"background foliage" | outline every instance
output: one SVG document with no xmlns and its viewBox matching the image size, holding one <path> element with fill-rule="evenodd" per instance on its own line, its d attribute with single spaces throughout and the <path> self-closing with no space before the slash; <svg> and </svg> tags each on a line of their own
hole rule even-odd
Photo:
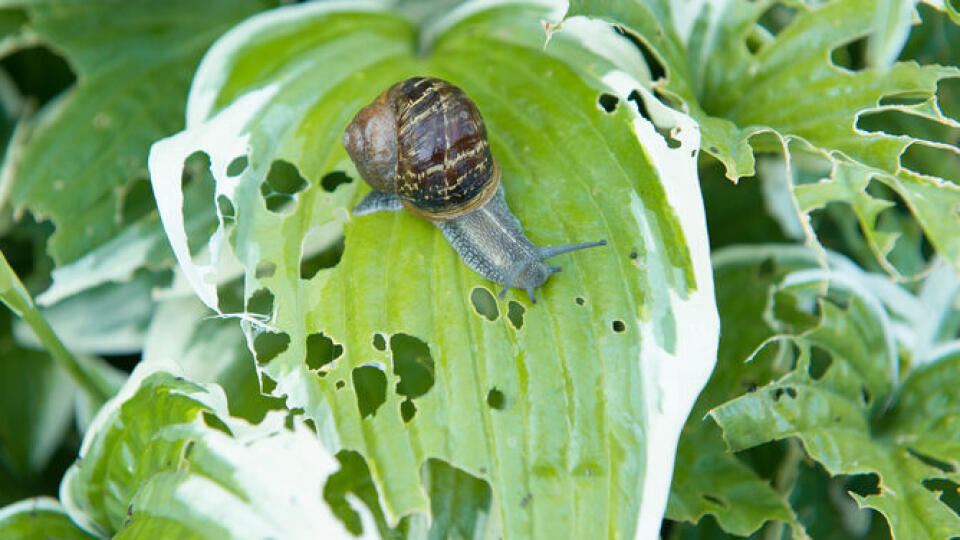
<svg viewBox="0 0 960 540">
<path fill-rule="evenodd" d="M 319 2 L 282 6 L 270 1 L 1 0 L 0 7 L 0 134 L 6 149 L 0 174 L 0 298 L 12 310 L 0 320 L 0 537 L 301 537 L 325 529 L 338 536 L 458 538 L 663 535 L 668 538 L 960 538 L 960 233 L 960 15 L 953 3 L 884 0 L 680 2 Z M 541 290 L 535 307 L 518 295 L 498 303 L 493 286 L 466 269 L 432 226 L 402 213 L 350 220 L 347 210 L 366 192 L 338 141 L 354 112 L 392 82 L 426 72 L 464 86 L 484 114 L 512 208 L 538 245 L 607 238 L 609 250 L 557 259 L 566 269 Z"/>
</svg>

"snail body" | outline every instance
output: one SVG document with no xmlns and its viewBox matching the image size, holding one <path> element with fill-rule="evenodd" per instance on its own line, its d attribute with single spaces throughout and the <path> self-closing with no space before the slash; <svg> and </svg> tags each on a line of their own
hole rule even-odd
<svg viewBox="0 0 960 540">
<path fill-rule="evenodd" d="M 458 87 L 439 79 L 418 77 L 399 82 L 383 92 L 369 105 L 358 112 L 344 133 L 343 143 L 358 172 L 373 189 L 353 210 L 353 215 L 360 216 L 380 211 L 397 211 L 405 209 L 434 223 L 468 267 L 490 280 L 504 285 L 500 298 L 512 287 L 524 289 L 535 304 L 534 290 L 544 284 L 552 273 L 560 272 L 560 268 L 545 266 L 544 259 L 566 252 L 605 244 L 605 241 L 552 247 L 537 247 L 526 237 L 519 222 L 509 210 L 500 181 L 500 168 L 491 153 L 484 124 L 476 105 Z"/>
</svg>

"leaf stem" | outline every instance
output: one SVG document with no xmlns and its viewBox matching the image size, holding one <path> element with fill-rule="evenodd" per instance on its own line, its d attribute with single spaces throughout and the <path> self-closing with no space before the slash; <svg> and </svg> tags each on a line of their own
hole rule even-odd
<svg viewBox="0 0 960 540">
<path fill-rule="evenodd" d="M 0 253 L 0 300 L 5 304 L 28 325 L 55 361 L 89 396 L 95 403 L 102 403 L 110 397 L 108 390 L 102 387 L 84 365 L 66 348 L 53 329 L 37 308 L 31 296 L 15 272 L 10 266 L 1 250 Z"/>
</svg>

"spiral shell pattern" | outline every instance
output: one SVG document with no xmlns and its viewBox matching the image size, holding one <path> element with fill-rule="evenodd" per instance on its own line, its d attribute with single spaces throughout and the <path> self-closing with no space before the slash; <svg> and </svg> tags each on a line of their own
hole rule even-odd
<svg viewBox="0 0 960 540">
<path fill-rule="evenodd" d="M 385 92 L 386 101 L 393 105 L 397 122 L 397 147 L 398 163 L 396 183 L 396 192 L 409 210 L 433 221 L 449 221 L 482 206 L 496 193 L 500 179 L 499 168 L 491 153 L 484 123 L 476 106 L 460 88 L 440 79 L 417 77 L 397 83 Z"/>
</svg>

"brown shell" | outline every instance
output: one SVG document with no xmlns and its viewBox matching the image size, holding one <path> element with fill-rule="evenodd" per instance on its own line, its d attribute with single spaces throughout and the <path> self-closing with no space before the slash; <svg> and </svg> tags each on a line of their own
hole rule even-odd
<svg viewBox="0 0 960 540">
<path fill-rule="evenodd" d="M 417 77 L 397 83 L 385 92 L 387 102 L 393 105 L 397 123 L 397 192 L 407 209 L 432 221 L 448 221 L 482 206 L 495 194 L 499 185 L 500 175 L 499 167 L 491 154 L 484 123 L 476 106 L 460 88 L 440 79 Z"/>
</svg>

